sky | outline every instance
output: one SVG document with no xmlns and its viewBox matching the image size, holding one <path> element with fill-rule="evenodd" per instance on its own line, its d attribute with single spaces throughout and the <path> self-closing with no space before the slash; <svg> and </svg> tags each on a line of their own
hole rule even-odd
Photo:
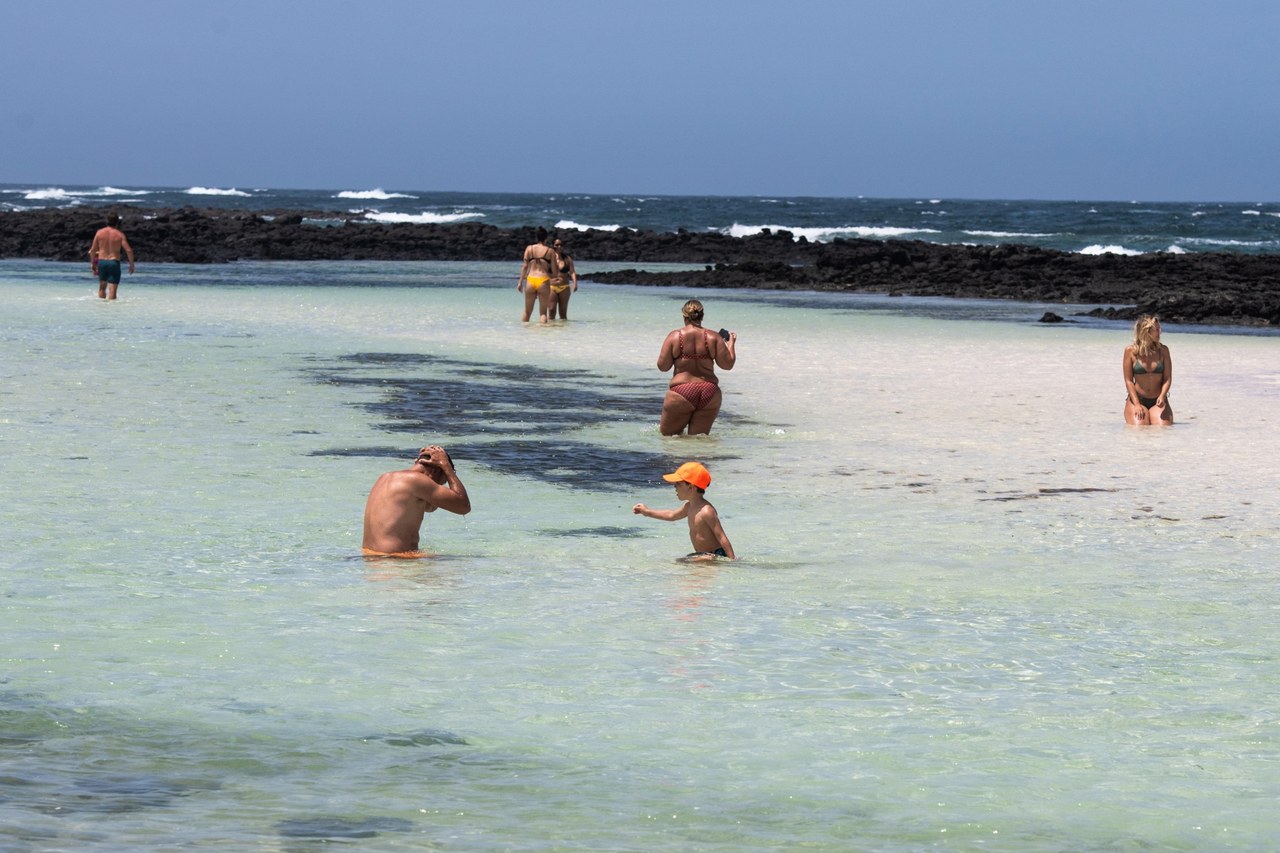
<svg viewBox="0 0 1280 853">
<path fill-rule="evenodd" d="M 0 94 L 0 184 L 64 185 L 421 190 L 426 191 L 1181 201 L 1280 201 L 1279 3 L 1269 0 L 768 0 L 540 0 L 297 0 L 2 0 L 4 82 Z"/>
</svg>

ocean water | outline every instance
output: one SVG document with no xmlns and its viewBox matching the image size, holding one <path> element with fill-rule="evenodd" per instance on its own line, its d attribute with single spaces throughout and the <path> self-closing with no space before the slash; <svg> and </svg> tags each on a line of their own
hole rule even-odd
<svg viewBox="0 0 1280 853">
<path fill-rule="evenodd" d="M 1207 202 L 1150 201 L 913 199 L 783 197 L 661 196 L 568 193 L 510 194 L 371 189 L 301 190 L 259 188 L 34 186 L 0 184 L 0 211 L 97 206 L 152 208 L 191 206 L 257 211 L 291 210 L 356 212 L 371 222 L 445 223 L 471 221 L 506 227 L 541 225 L 558 230 L 571 247 L 574 230 L 627 228 L 667 232 L 681 229 L 747 236 L 765 229 L 790 231 L 798 238 L 822 242 L 840 238 L 903 239 L 953 244 L 1021 244 L 1081 253 L 1212 252 L 1262 253 L 1280 251 L 1280 201 L 1250 200 Z"/>
<path fill-rule="evenodd" d="M 1280 599 L 1278 590 L 1280 343 L 1275 336 L 1166 327 L 1175 366 L 1175 427 L 1139 430 L 1121 423 L 1120 324 L 1035 324 L 1046 305 L 582 286 L 567 324 L 520 325 L 515 264 L 244 263 L 209 267 L 145 265 L 105 304 L 82 265 L 0 261 L 0 418 L 3 554 L 0 558 L 0 850 L 311 849 L 325 841 L 378 850 L 1217 850 L 1273 850 L 1280 783 Z M 470 516 L 428 515 L 423 538 L 429 561 L 365 560 L 359 556 L 361 508 L 369 485 L 431 441 L 450 448 L 474 502 Z M 725 407 L 711 437 L 661 438 L 655 426 L 666 380 L 652 364 L 686 297 L 704 298 L 709 325 L 739 332 L 739 365 L 722 375 Z M 704 460 L 715 478 L 708 491 L 742 560 L 688 564 L 686 529 L 632 515 L 632 504 L 676 505 L 660 474 L 688 458 Z"/>
</svg>

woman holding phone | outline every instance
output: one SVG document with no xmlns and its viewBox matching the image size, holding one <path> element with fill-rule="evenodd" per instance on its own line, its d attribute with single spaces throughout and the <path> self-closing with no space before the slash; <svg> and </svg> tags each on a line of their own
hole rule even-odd
<svg viewBox="0 0 1280 853">
<path fill-rule="evenodd" d="M 709 433 L 720 409 L 722 397 L 715 371 L 717 366 L 725 370 L 732 369 L 736 361 L 736 334 L 723 330 L 718 334 L 703 328 L 704 307 L 700 301 L 692 298 L 681 307 L 685 325 L 669 333 L 664 340 L 657 361 L 657 368 L 662 371 L 673 370 L 660 419 L 660 432 L 666 436 L 679 435 L 687 429 L 689 435 Z"/>
</svg>

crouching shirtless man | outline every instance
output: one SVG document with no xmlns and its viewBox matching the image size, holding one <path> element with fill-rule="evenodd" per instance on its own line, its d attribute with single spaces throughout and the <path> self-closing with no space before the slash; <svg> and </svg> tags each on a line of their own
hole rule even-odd
<svg viewBox="0 0 1280 853">
<path fill-rule="evenodd" d="M 426 513 L 441 509 L 461 515 L 469 513 L 472 507 L 465 487 L 458 477 L 448 453 L 438 444 L 422 448 L 414 464 L 408 469 L 384 473 L 374 483 L 366 503 L 363 528 L 363 553 L 367 556 L 416 558 L 428 555 L 419 551 L 420 527 Z"/>
</svg>

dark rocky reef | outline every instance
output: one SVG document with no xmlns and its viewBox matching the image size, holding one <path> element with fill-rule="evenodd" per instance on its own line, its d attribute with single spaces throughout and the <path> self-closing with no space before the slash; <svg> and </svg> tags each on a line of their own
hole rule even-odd
<svg viewBox="0 0 1280 853">
<path fill-rule="evenodd" d="M 1125 320 L 1139 313 L 1156 313 L 1169 322 L 1280 327 L 1280 255 L 1222 253 L 1119 255 L 1084 255 L 1019 245 L 961 246 L 912 241 L 839 240 L 814 244 L 783 231 L 735 239 L 718 233 L 607 231 L 588 230 L 561 235 L 582 267 L 594 262 L 635 263 L 636 269 L 589 275 L 591 281 L 649 285 L 857 292 L 1101 305 L 1091 314 Z M 428 224 L 377 224 L 353 213 L 329 211 L 284 211 L 254 212 L 188 208 L 155 210 L 118 209 L 139 262 L 217 263 L 238 260 L 499 260 L 517 263 L 524 247 L 533 240 L 534 228 L 502 229 L 480 223 Z M 0 256 L 85 261 L 87 248 L 107 211 L 95 209 L 0 212 Z M 699 265 L 703 269 L 675 272 L 643 270 L 642 264 L 665 262 Z"/>
</svg>

